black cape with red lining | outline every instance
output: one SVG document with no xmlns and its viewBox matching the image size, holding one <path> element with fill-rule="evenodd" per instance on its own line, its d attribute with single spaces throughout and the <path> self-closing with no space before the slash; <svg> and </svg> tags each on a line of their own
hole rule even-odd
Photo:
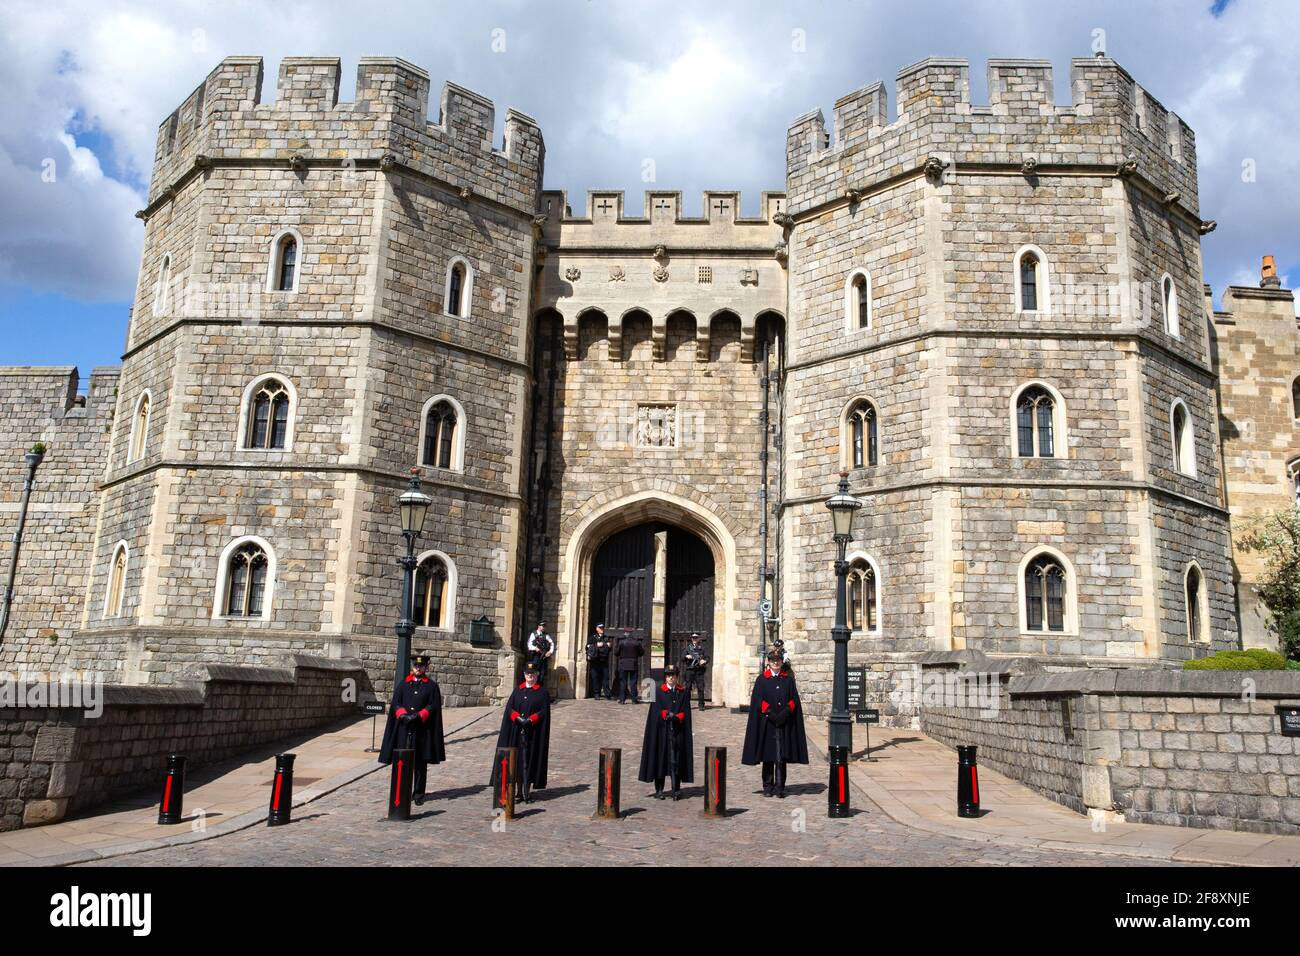
<svg viewBox="0 0 1300 956">
<path fill-rule="evenodd" d="M 549 694 L 540 684 L 532 689 L 521 683 L 511 695 L 504 708 L 497 747 L 521 747 L 519 772 L 523 773 L 526 765 L 531 788 L 541 789 L 546 786 L 550 731 Z M 500 767 L 494 755 L 491 782 L 494 787 L 500 783 Z M 536 722 L 530 721 L 526 730 L 511 716 L 516 713 L 526 718 L 537 717 Z M 527 734 L 527 754 L 523 752 L 523 735 Z"/>
<path fill-rule="evenodd" d="M 638 781 L 651 782 L 672 777 L 672 751 L 676 744 L 679 782 L 693 783 L 693 751 L 690 698 L 688 692 L 681 686 L 669 689 L 666 683 L 659 685 L 649 707 L 644 735 Z M 669 718 L 663 718 L 666 711 Z"/>
<path fill-rule="evenodd" d="M 793 675 L 786 670 L 776 673 L 767 668 L 756 680 L 752 694 L 742 760 L 744 765 L 754 765 L 766 762 L 808 763 L 808 751 L 801 704 Z"/>
<path fill-rule="evenodd" d="M 429 677 L 418 678 L 411 673 L 395 690 L 390 707 L 379 758 L 379 763 L 391 765 L 393 750 L 411 746 L 417 759 L 430 763 L 439 763 L 445 760 L 441 694 L 438 684 Z M 416 719 L 409 724 L 399 720 L 399 711 L 416 713 Z"/>
</svg>

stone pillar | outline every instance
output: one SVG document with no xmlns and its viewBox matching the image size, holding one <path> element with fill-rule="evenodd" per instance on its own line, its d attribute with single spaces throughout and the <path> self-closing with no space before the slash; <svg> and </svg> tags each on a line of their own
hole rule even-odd
<svg viewBox="0 0 1300 956">
<path fill-rule="evenodd" d="M 652 618 L 649 645 L 646 650 L 648 666 L 653 666 L 653 647 L 658 642 L 666 647 L 668 639 L 666 631 L 666 585 L 668 558 L 668 530 L 659 530 L 655 535 L 654 591 L 652 601 Z"/>
</svg>

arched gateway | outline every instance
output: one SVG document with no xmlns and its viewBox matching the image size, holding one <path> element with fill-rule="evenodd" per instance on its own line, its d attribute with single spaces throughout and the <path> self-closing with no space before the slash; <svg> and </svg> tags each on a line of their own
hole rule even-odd
<svg viewBox="0 0 1300 956">
<path fill-rule="evenodd" d="M 561 591 L 565 599 L 558 624 L 560 666 L 575 676 L 573 687 L 580 696 L 587 692 L 586 639 L 595 624 L 603 621 L 616 637 L 626 632 L 644 641 L 643 675 L 661 669 L 666 660 L 677 661 L 692 630 L 702 633 L 710 650 L 709 699 L 734 706 L 742 698 L 741 642 L 736 632 L 736 550 L 733 535 L 719 518 L 695 501 L 665 491 L 634 494 L 596 508 L 573 527 L 562 557 Z"/>
</svg>

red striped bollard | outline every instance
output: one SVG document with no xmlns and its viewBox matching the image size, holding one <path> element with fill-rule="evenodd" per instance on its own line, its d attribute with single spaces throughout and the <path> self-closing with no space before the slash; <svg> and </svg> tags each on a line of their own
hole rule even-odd
<svg viewBox="0 0 1300 956">
<path fill-rule="evenodd" d="M 182 819 L 186 764 L 187 758 L 179 754 L 168 754 L 158 819 L 159 824 L 168 825 L 180 823 Z"/>
<path fill-rule="evenodd" d="M 620 818 L 621 776 L 621 748 L 602 748 L 599 750 L 597 787 L 598 793 L 598 803 L 594 819 L 611 819 L 616 820 Z"/>
<path fill-rule="evenodd" d="M 512 821 L 515 817 L 515 792 L 517 783 L 519 748 L 515 747 L 497 748 L 495 759 L 493 795 L 493 812 L 500 810 L 504 819 Z"/>
<path fill-rule="evenodd" d="M 293 766 L 296 755 L 292 753 L 276 755 L 276 763 L 267 822 L 267 826 L 280 826 L 290 823 L 293 797 Z"/>
<path fill-rule="evenodd" d="M 967 745 L 957 747 L 959 758 L 957 797 L 959 817 L 977 818 L 980 814 L 979 787 L 978 786 L 976 746 Z"/>
<path fill-rule="evenodd" d="M 704 816 L 725 818 L 727 814 L 726 799 L 726 771 L 727 751 L 726 747 L 705 747 L 705 799 Z"/>
<path fill-rule="evenodd" d="M 405 821 L 411 819 L 413 764 L 414 751 L 409 749 L 393 750 L 393 759 L 389 790 L 387 819 Z"/>
<path fill-rule="evenodd" d="M 848 768 L 849 760 L 849 748 L 845 746 L 833 746 L 828 748 L 830 767 L 830 774 L 828 796 L 828 818 L 847 818 L 851 816 L 851 793 Z"/>
</svg>

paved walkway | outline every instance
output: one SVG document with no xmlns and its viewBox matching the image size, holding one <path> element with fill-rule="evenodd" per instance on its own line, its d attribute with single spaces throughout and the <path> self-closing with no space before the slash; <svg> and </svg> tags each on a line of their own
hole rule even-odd
<svg viewBox="0 0 1300 956">
<path fill-rule="evenodd" d="M 0 865 L 63 865 L 156 848 L 179 845 L 226 834 L 266 822 L 276 753 L 295 752 L 294 807 L 305 805 L 376 770 L 376 755 L 364 753 L 372 739 L 372 717 L 342 722 L 313 736 L 291 739 L 257 749 L 239 758 L 195 770 L 187 775 L 183 823 L 169 827 L 157 824 L 157 792 L 146 792 L 101 806 L 93 814 L 42 827 L 0 832 Z M 465 708 L 447 712 L 449 732 L 489 712 L 489 708 Z M 378 719 L 375 736 L 382 737 L 384 717 Z"/>
<path fill-rule="evenodd" d="M 431 798 L 407 824 L 383 821 L 388 782 L 385 773 L 372 774 L 326 796 L 299 812 L 293 825 L 276 829 L 251 828 L 217 839 L 113 858 L 110 865 L 218 866 L 231 865 L 514 865 L 530 860 L 542 865 L 762 865 L 1094 866 L 1148 862 L 1098 854 L 977 842 L 921 830 L 898 823 L 862 797 L 851 820 L 826 819 L 826 763 L 815 753 L 809 766 L 791 767 L 787 800 L 763 798 L 757 769 L 738 765 L 746 717 L 718 709 L 695 715 L 697 768 L 707 743 L 729 747 L 731 816 L 724 820 L 704 819 L 701 773 L 681 803 L 650 800 L 651 786 L 634 781 L 646 707 L 584 701 L 563 703 L 555 709 L 548 788 L 511 823 L 493 819 L 487 780 L 498 725 L 494 716 L 449 740 L 447 763 L 431 769 Z M 616 821 L 593 821 L 597 748 L 603 745 L 624 748 L 623 819 Z"/>
<path fill-rule="evenodd" d="M 852 770 L 856 786 L 893 819 L 927 832 L 1011 846 L 1103 853 L 1155 861 L 1268 866 L 1300 866 L 1300 837 L 1131 823 L 1115 820 L 1095 821 L 1073 811 L 984 765 L 979 770 L 982 817 L 967 820 L 956 816 L 956 752 L 916 730 L 872 727 L 870 760 L 866 759 L 866 737 L 863 726 L 854 726 L 854 746 L 859 749 Z M 810 742 L 825 750 L 825 723 L 809 722 Z"/>
<path fill-rule="evenodd" d="M 679 804 L 648 799 L 651 786 L 634 781 L 646 707 L 584 701 L 561 703 L 554 712 L 550 786 L 510 824 L 493 819 L 485 780 L 499 724 L 496 707 L 447 710 L 448 762 L 430 770 L 431 799 L 408 824 L 391 824 L 382 819 L 388 780 L 369 753 L 369 718 L 191 775 L 185 825 L 158 827 L 155 794 L 147 793 L 91 817 L 0 835 L 0 864 L 225 865 L 407 864 L 414 849 L 423 865 L 495 865 L 531 858 L 548 864 L 719 865 L 1127 865 L 1193 863 L 1294 865 L 1300 862 L 1300 838 L 1117 823 L 1095 833 L 1089 820 L 986 768 L 980 768 L 984 817 L 962 821 L 954 813 L 955 754 L 916 731 L 872 729 L 872 760 L 854 762 L 855 814 L 851 820 L 827 820 L 823 721 L 808 721 L 812 763 L 791 768 L 787 800 L 763 799 L 757 769 L 739 765 L 745 717 L 718 709 L 695 715 L 696 779 Z M 623 747 L 623 820 L 593 821 L 596 750 L 601 746 Z M 729 747 L 731 817 L 711 821 L 702 817 L 702 756 L 706 743 Z M 275 752 L 296 752 L 295 821 L 285 828 L 264 827 Z M 857 727 L 854 743 L 865 746 L 863 728 Z"/>
</svg>

